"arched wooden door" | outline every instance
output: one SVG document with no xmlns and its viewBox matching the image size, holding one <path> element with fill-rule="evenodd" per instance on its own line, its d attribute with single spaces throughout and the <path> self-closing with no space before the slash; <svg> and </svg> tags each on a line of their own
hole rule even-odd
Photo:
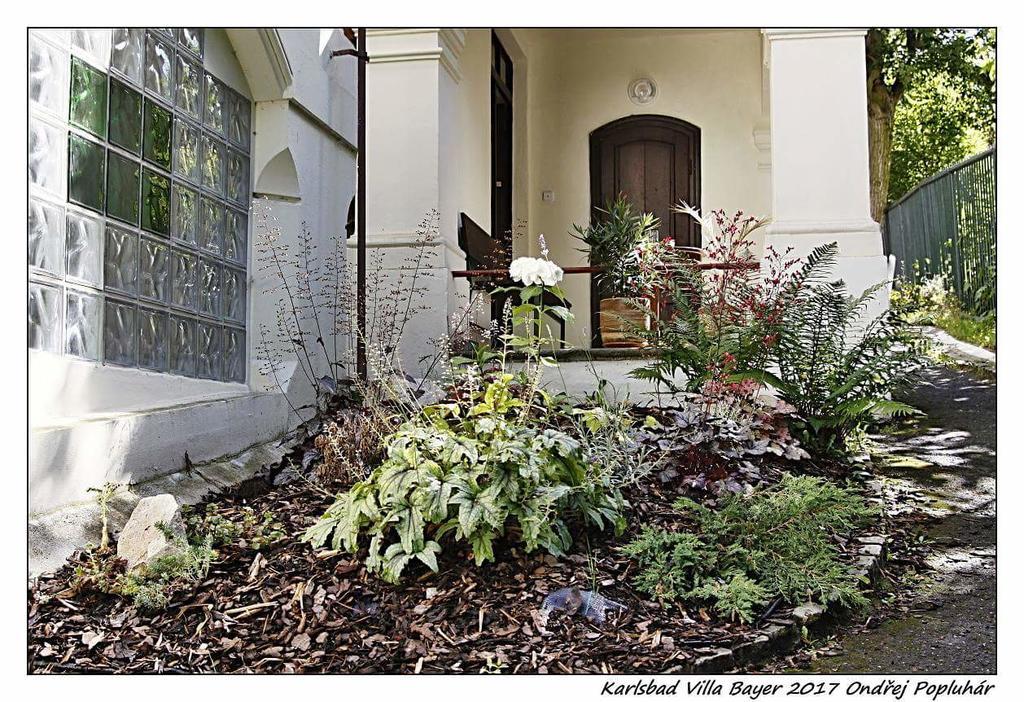
<svg viewBox="0 0 1024 702">
<path fill-rule="evenodd" d="M 696 126 L 675 118 L 653 115 L 637 115 L 615 120 L 595 130 L 590 136 L 590 160 L 592 217 L 600 217 L 599 209 L 622 193 L 638 210 L 652 213 L 660 220 L 662 236 L 671 236 L 679 246 L 699 247 L 701 243 L 700 227 L 691 217 L 671 211 L 681 200 L 696 207 L 700 205 L 700 131 Z M 599 293 L 592 285 L 591 306 L 594 347 L 600 345 L 597 320 Z"/>
</svg>

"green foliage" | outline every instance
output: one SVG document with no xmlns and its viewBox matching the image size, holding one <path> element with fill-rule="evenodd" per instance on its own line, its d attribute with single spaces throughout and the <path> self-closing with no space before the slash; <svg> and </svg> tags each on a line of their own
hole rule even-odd
<svg viewBox="0 0 1024 702">
<path fill-rule="evenodd" d="M 722 383 L 735 373 L 763 369 L 770 358 L 770 349 L 776 338 L 781 309 L 790 293 L 786 284 L 792 267 L 773 251 L 767 251 L 765 266 L 768 276 L 763 278 L 753 256 L 753 234 L 764 222 L 738 213 L 728 218 L 723 211 L 715 211 L 703 217 L 691 208 L 685 207 L 680 210 L 701 222 L 705 238 L 705 253 L 708 259 L 723 264 L 720 270 L 709 271 L 702 269 L 698 260 L 665 249 L 666 259 L 646 268 L 660 278 L 656 284 L 644 286 L 659 288 L 665 309 L 655 317 L 652 331 L 636 330 L 638 334 L 647 339 L 656 352 L 656 358 L 648 365 L 631 372 L 632 377 L 653 382 L 668 392 L 700 392 L 709 382 Z M 678 384 L 680 374 L 686 378 L 685 384 Z"/>
<path fill-rule="evenodd" d="M 131 599 L 140 610 L 149 611 L 161 609 L 167 606 L 172 591 L 177 588 L 196 584 L 205 579 L 212 561 L 216 554 L 212 547 L 212 538 L 208 536 L 198 542 L 193 542 L 177 537 L 172 540 L 173 551 L 156 559 L 148 565 L 141 565 L 128 572 L 124 572 L 124 561 L 102 551 L 91 551 L 87 553 L 85 563 L 76 567 L 73 585 L 76 589 L 90 589 Z"/>
<path fill-rule="evenodd" d="M 729 619 L 747 622 L 751 620 L 754 610 L 763 606 L 770 601 L 769 591 L 758 583 L 740 572 L 726 582 L 710 582 L 693 590 L 690 595 L 695 599 L 712 601 L 714 609 L 718 614 Z"/>
<path fill-rule="evenodd" d="M 213 558 L 216 554 L 212 547 L 212 538 L 206 537 L 201 543 L 191 543 L 179 537 L 173 543 L 174 551 L 119 577 L 114 583 L 114 593 L 124 597 L 131 597 L 137 607 L 143 610 L 162 609 L 168 605 L 170 592 L 175 588 L 199 583 L 205 578 Z"/>
<path fill-rule="evenodd" d="M 773 385 L 784 400 L 796 408 L 799 419 L 791 423 L 804 442 L 824 451 L 844 452 L 848 441 L 867 425 L 877 420 L 916 413 L 914 407 L 891 400 L 891 393 L 911 382 L 926 360 L 923 340 L 889 309 L 865 322 L 868 306 L 885 284 L 876 285 L 855 298 L 848 295 L 843 281 L 821 282 L 834 261 L 834 245 L 815 248 L 795 277 L 803 281 L 784 309 L 778 343 L 773 353 L 779 374 L 768 372 L 745 374 Z"/>
<path fill-rule="evenodd" d="M 659 223 L 652 213 L 637 213 L 625 197 L 621 194 L 615 201 L 607 203 L 605 209 L 598 208 L 597 218 L 585 228 L 573 224 L 574 237 L 587 246 L 581 252 L 589 253 L 591 264 L 604 266 L 605 270 L 597 275 L 598 284 L 606 296 L 624 296 L 637 269 L 636 254 L 638 247 L 657 238 Z"/>
<path fill-rule="evenodd" d="M 866 62 L 868 81 L 869 114 L 891 121 L 892 145 L 888 193 L 872 193 L 873 199 L 895 201 L 922 179 L 978 150 L 995 139 L 995 57 L 996 43 L 995 30 L 987 28 L 876 28 L 869 30 L 866 42 Z M 872 157 L 888 161 L 888 154 L 873 152 Z"/>
<path fill-rule="evenodd" d="M 283 524 L 277 520 L 272 511 L 268 510 L 258 513 L 250 506 L 243 506 L 240 521 L 230 519 L 218 513 L 218 509 L 216 503 L 208 503 L 203 513 L 185 512 L 187 530 L 194 540 L 201 540 L 208 535 L 214 547 L 222 546 L 241 541 L 249 548 L 260 550 L 280 540 L 285 536 Z"/>
<path fill-rule="evenodd" d="M 540 351 L 551 339 L 544 317 L 551 311 L 569 316 L 567 308 L 544 306 L 544 292 L 565 299 L 558 286 L 529 285 L 515 291 L 521 303 L 505 311 L 512 330 L 502 335 L 501 353 L 483 351 L 454 363 L 456 374 L 446 402 L 428 406 L 385 439 L 386 458 L 368 477 L 337 498 L 319 521 L 307 530 L 302 538 L 315 546 L 358 551 L 361 537 L 369 537 L 367 568 L 395 583 L 409 563 L 417 560 L 435 572 L 445 536 L 468 544 L 478 565 L 494 560 L 494 542 L 505 535 L 517 539 L 528 552 L 542 547 L 552 554 L 562 554 L 572 543 L 568 524 L 573 518 L 622 533 L 624 501 L 614 480 L 614 467 L 600 463 L 581 442 L 562 429 L 577 420 L 586 426 L 595 447 L 617 439 L 624 429 L 604 406 L 588 414 L 572 415 L 562 401 L 539 389 L 542 368 L 555 362 Z M 508 371 L 513 353 L 524 359 L 516 373 Z"/>
<path fill-rule="evenodd" d="M 815 477 L 786 475 L 777 485 L 745 495 L 727 496 L 717 511 L 683 498 L 674 505 L 694 522 L 691 530 L 672 532 L 659 528 L 646 527 L 641 535 L 622 549 L 640 565 L 635 581 L 636 588 L 661 600 L 711 604 L 720 615 L 750 622 L 758 608 L 777 596 L 793 604 L 816 600 L 824 604 L 839 603 L 846 606 L 861 606 L 865 600 L 852 569 L 841 561 L 833 539 L 867 523 L 876 514 L 854 491 Z"/>
<path fill-rule="evenodd" d="M 898 104 L 894 114 L 892 155 L 888 196 L 889 202 L 895 202 L 921 182 L 946 168 L 988 148 L 994 139 L 994 116 L 990 109 L 980 110 L 976 100 L 965 97 L 957 86 L 945 75 L 935 75 L 927 78 L 910 89 Z"/>
<path fill-rule="evenodd" d="M 624 528 L 623 501 L 605 469 L 588 461 L 577 440 L 566 433 L 530 419 L 522 395 L 526 390 L 507 372 L 469 393 L 468 402 L 455 402 L 427 407 L 421 417 L 405 424 L 387 440 L 387 458 L 369 477 L 342 494 L 303 538 L 319 548 L 325 544 L 355 552 L 363 533 L 370 537 L 367 567 L 391 582 L 397 581 L 405 567 L 415 558 L 436 572 L 441 539 L 447 534 L 469 544 L 478 565 L 494 559 L 494 541 L 512 533 L 529 552 L 540 547 L 558 556 L 572 544 L 566 520 L 576 517 L 602 529 L 611 525 L 618 534 Z"/>
<path fill-rule="evenodd" d="M 947 289 L 944 276 L 936 275 L 920 283 L 903 280 L 891 291 L 890 302 L 894 314 L 908 324 L 923 324 L 939 327 L 957 339 L 995 351 L 996 346 L 996 313 L 992 312 L 979 315 L 965 309 L 954 294 Z"/>
</svg>

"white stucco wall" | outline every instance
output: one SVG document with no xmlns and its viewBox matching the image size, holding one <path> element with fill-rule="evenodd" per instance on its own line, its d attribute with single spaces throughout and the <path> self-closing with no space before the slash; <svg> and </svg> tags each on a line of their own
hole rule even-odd
<svg viewBox="0 0 1024 702">
<path fill-rule="evenodd" d="M 137 481 L 183 468 L 185 450 L 196 463 L 232 454 L 282 434 L 293 420 L 284 397 L 259 375 L 256 348 L 259 324 L 273 323 L 275 304 L 280 295 L 256 262 L 254 221 L 250 215 L 247 318 L 248 378 L 246 383 L 217 382 L 104 365 L 44 352 L 29 351 L 30 442 L 29 459 L 30 513 L 39 513 L 90 498 L 86 488 L 107 482 Z M 300 223 L 305 220 L 322 253 L 326 253 L 332 235 L 344 236 L 345 215 L 355 184 L 355 64 L 354 59 L 330 59 L 330 50 L 349 46 L 339 30 L 207 30 L 205 68 L 239 92 L 254 99 L 250 184 L 258 193 L 262 183 L 281 222 L 284 241 L 295 241 Z M 284 151 L 295 168 L 291 179 L 267 177 L 267 164 Z M 68 32 L 51 32 L 29 37 L 68 51 Z M 284 378 L 294 405 L 310 394 L 303 384 Z"/>
</svg>

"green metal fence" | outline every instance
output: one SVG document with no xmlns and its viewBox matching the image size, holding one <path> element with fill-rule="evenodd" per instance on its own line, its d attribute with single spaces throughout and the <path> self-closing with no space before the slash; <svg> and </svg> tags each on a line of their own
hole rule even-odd
<svg viewBox="0 0 1024 702">
<path fill-rule="evenodd" d="M 886 229 L 890 252 L 897 258 L 897 272 L 905 278 L 917 281 L 938 274 L 944 274 L 964 306 L 981 314 L 996 308 L 996 156 L 994 147 L 945 170 L 921 183 L 886 211 Z"/>
</svg>

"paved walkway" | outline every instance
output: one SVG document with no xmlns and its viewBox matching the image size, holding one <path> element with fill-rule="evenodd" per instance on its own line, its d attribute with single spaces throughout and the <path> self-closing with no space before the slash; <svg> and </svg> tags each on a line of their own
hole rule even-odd
<svg viewBox="0 0 1024 702">
<path fill-rule="evenodd" d="M 817 672 L 994 674 L 996 666 L 996 384 L 994 376 L 979 377 L 944 368 L 930 371 L 927 383 L 916 388 L 907 399 L 928 414 L 912 431 L 883 439 L 892 457 L 883 472 L 888 488 L 910 497 L 907 507 L 929 516 L 923 533 L 934 546 L 928 560 L 934 570 L 914 593 L 909 611 L 874 628 L 853 632 L 840 640 L 842 655 L 818 658 L 811 667 Z"/>
</svg>

